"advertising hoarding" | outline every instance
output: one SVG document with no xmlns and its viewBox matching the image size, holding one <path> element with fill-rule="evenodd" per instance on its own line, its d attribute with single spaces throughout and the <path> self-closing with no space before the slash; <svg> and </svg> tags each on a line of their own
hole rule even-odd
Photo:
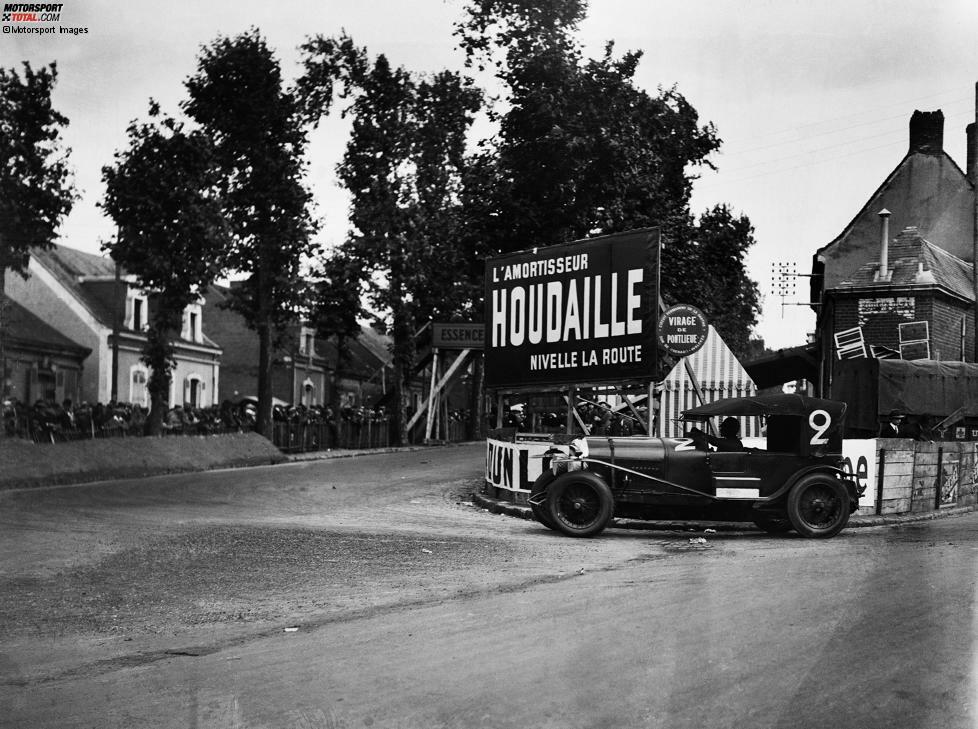
<svg viewBox="0 0 978 729">
<path fill-rule="evenodd" d="M 660 230 L 650 228 L 524 251 L 487 260 L 486 269 L 486 385 L 490 388 L 544 387 L 557 385 L 619 383 L 653 378 L 655 370 Z"/>
</svg>

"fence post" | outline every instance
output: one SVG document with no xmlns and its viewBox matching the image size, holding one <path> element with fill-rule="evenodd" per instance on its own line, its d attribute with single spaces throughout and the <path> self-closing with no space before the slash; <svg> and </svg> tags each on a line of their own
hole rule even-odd
<svg viewBox="0 0 978 729">
<path fill-rule="evenodd" d="M 882 515 L 883 490 L 884 484 L 885 462 L 886 450 L 881 447 L 879 454 L 879 464 L 877 476 L 876 495 L 876 503 L 875 510 L 877 516 Z"/>
</svg>

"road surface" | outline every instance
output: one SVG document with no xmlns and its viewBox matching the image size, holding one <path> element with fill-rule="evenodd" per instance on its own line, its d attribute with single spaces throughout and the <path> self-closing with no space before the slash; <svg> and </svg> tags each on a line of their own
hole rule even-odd
<svg viewBox="0 0 978 729">
<path fill-rule="evenodd" d="M 487 513 L 470 502 L 482 465 L 482 447 L 468 446 L 347 459 L 0 494 L 0 725 L 12 727 L 391 727 L 396 729 L 466 727 L 894 727 L 976 729 L 978 515 L 887 527 L 852 529 L 827 542 L 747 533 L 639 532 L 613 529 L 594 540 L 568 540 L 532 522 Z"/>
</svg>

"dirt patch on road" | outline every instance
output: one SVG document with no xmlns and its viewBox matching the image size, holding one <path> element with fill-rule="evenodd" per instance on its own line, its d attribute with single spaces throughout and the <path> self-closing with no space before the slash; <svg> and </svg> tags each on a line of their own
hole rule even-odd
<svg viewBox="0 0 978 729">
<path fill-rule="evenodd" d="M 232 623 L 266 623 L 392 604 L 431 590 L 446 591 L 460 583 L 470 587 L 480 584 L 478 571 L 472 572 L 473 565 L 493 565 L 516 556 L 513 545 L 474 539 L 362 533 L 348 533 L 286 528 L 214 527 L 194 530 L 115 554 L 95 564 L 43 579 L 0 580 L 0 638 L 7 640 L 74 633 L 111 634 L 173 634 L 183 628 Z"/>
</svg>

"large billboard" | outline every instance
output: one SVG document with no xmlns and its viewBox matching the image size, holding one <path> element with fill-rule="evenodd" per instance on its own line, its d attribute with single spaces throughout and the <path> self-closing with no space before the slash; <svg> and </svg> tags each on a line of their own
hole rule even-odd
<svg viewBox="0 0 978 729">
<path fill-rule="evenodd" d="M 651 228 L 528 250 L 486 260 L 486 387 L 498 389 L 579 384 L 612 384 L 653 378 L 655 369 L 660 230 Z"/>
</svg>

